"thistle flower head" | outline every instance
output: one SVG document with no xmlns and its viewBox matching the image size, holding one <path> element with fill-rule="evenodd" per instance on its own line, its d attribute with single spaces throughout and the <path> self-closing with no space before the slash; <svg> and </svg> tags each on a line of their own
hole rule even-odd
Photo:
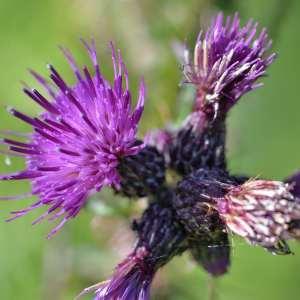
<svg viewBox="0 0 300 300">
<path fill-rule="evenodd" d="M 78 296 L 80 296 L 93 290 L 96 290 L 96 300 L 109 300 L 113 299 L 118 300 L 120 299 L 125 300 L 150 300 L 150 285 L 157 270 L 164 265 L 175 255 L 181 254 L 186 248 L 185 241 L 185 233 L 176 220 L 172 209 L 154 201 L 146 210 L 141 218 L 133 223 L 133 228 L 137 233 L 137 241 L 135 249 L 123 262 L 118 265 L 113 275 L 109 280 L 86 289 Z M 170 190 L 165 190 L 163 196 L 167 198 L 175 196 Z M 170 199 L 165 199 L 166 204 Z M 159 201 L 162 199 L 156 199 Z"/>
<path fill-rule="evenodd" d="M 224 220 L 229 229 L 236 234 L 244 238 L 253 244 L 257 244 L 270 249 L 274 248 L 277 244 L 281 242 L 281 239 L 285 240 L 290 237 L 289 230 L 289 225 L 292 221 L 300 218 L 300 204 L 290 192 L 290 185 L 278 181 L 256 180 L 249 180 L 240 186 L 232 187 L 225 196 L 218 201 L 217 208 L 220 215 Z"/>
<path fill-rule="evenodd" d="M 99 285 L 99 286 L 95 293 L 96 295 L 95 300 L 107 300 L 116 299 L 129 300 L 133 299 L 138 300 L 150 300 L 150 285 L 152 281 L 154 273 L 152 269 L 148 266 L 145 260 L 148 254 L 147 250 L 143 247 L 138 248 L 131 254 L 121 263 L 117 267 L 114 274 L 111 279 Z"/>
<path fill-rule="evenodd" d="M 243 94 L 261 85 L 255 81 L 265 74 L 267 66 L 271 64 L 275 57 L 275 54 L 267 55 L 266 52 L 271 44 L 265 29 L 264 29 L 257 35 L 257 24 L 251 20 L 244 26 L 240 26 L 240 21 L 237 13 L 232 19 L 229 17 L 224 21 L 223 13 L 219 13 L 213 21 L 205 34 L 200 31 L 194 50 L 194 55 L 193 60 L 190 59 L 188 51 L 186 51 L 185 60 L 184 73 L 186 81 L 195 85 L 197 92 L 197 96 L 195 106 L 195 110 L 201 111 L 213 109 L 213 113 L 217 113 L 219 109 L 225 112 L 229 110 L 238 100 Z"/>
<path fill-rule="evenodd" d="M 27 169 L 14 174 L 1 175 L 2 180 L 30 179 L 32 186 L 32 194 L 37 196 L 38 200 L 29 207 L 19 211 L 13 212 L 13 219 L 21 216 L 36 208 L 46 205 L 50 207 L 35 223 L 50 215 L 51 220 L 61 218 L 60 224 L 49 234 L 55 233 L 67 220 L 76 216 L 90 194 L 100 190 L 105 185 L 119 187 L 120 179 L 117 169 L 120 158 L 138 153 L 144 145 L 136 142 L 137 127 L 143 110 L 145 91 L 143 82 L 141 82 L 136 108 L 132 109 L 127 70 L 123 62 L 120 51 L 116 52 L 111 44 L 114 78 L 112 83 L 106 80 L 101 73 L 99 66 L 94 41 L 90 44 L 83 42 L 93 63 L 95 75 L 91 75 L 86 66 L 81 73 L 70 51 L 62 49 L 75 74 L 77 81 L 74 86 L 69 86 L 55 69 L 50 65 L 50 77 L 55 85 L 56 89 L 41 76 L 32 71 L 33 75 L 49 94 L 48 99 L 35 89 L 24 88 L 24 93 L 46 110 L 38 117 L 30 117 L 14 109 L 9 110 L 11 114 L 32 126 L 34 131 L 26 142 L 22 142 L 5 138 L 1 141 L 9 146 L 11 152 L 22 156 L 26 159 Z"/>
<path fill-rule="evenodd" d="M 215 234 L 223 231 L 226 227 L 236 234 L 244 238 L 252 244 L 259 245 L 276 254 L 287 254 L 291 253 L 285 241 L 295 236 L 300 213 L 300 201 L 290 193 L 291 185 L 279 181 L 257 180 L 251 179 L 241 184 L 233 177 L 221 169 L 200 169 L 183 178 L 176 187 L 177 196 L 173 202 L 178 218 L 184 225 L 189 234 L 195 237 L 203 238 L 205 235 L 216 243 L 219 240 L 214 240 Z"/>
</svg>

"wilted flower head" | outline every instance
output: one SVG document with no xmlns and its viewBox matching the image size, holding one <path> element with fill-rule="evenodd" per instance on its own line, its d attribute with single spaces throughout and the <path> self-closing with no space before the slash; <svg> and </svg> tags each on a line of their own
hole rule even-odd
<svg viewBox="0 0 300 300">
<path fill-rule="evenodd" d="M 271 44 L 265 29 L 264 29 L 257 35 L 257 24 L 250 20 L 244 27 L 240 26 L 240 21 L 237 13 L 232 19 L 229 17 L 224 21 L 223 13 L 219 13 L 213 21 L 205 34 L 200 31 L 195 47 L 193 60 L 190 59 L 188 51 L 186 51 L 185 59 L 184 74 L 187 82 L 193 83 L 196 87 L 197 93 L 195 109 L 201 111 L 209 109 L 216 113 L 219 107 L 225 112 L 229 110 L 238 100 L 245 93 L 261 85 L 254 82 L 265 73 L 267 66 L 271 64 L 275 56 L 274 54 L 268 55 L 266 53 Z"/>
<path fill-rule="evenodd" d="M 117 169 L 120 158 L 138 153 L 143 147 L 143 143 L 136 143 L 137 126 L 143 110 L 145 91 L 143 82 L 141 82 L 138 101 L 136 107 L 132 109 L 127 70 L 121 57 L 120 51 L 116 52 L 111 44 L 114 75 L 113 84 L 106 80 L 101 73 L 98 62 L 95 45 L 83 42 L 94 66 L 95 76 L 91 75 L 86 66 L 81 73 L 70 51 L 62 49 L 76 76 L 78 82 L 73 86 L 69 86 L 55 69 L 50 65 L 50 76 L 56 87 L 55 91 L 44 78 L 32 71 L 32 73 L 39 83 L 47 90 L 49 95 L 48 99 L 35 89 L 31 90 L 26 87 L 24 91 L 29 97 L 46 110 L 38 117 L 30 117 L 14 109 L 8 109 L 11 114 L 32 126 L 34 131 L 27 142 L 22 142 L 4 138 L 2 142 L 9 145 L 10 151 L 21 155 L 26 159 L 27 169 L 14 174 L 1 175 L 1 180 L 8 180 L 29 179 L 32 184 L 32 194 L 37 196 L 38 200 L 29 207 L 12 213 L 14 215 L 13 219 L 21 216 L 36 208 L 46 205 L 50 207 L 35 223 L 50 215 L 51 220 L 61 218 L 60 224 L 49 234 L 55 233 L 67 220 L 76 216 L 86 201 L 89 194 L 99 190 L 105 185 L 119 187 L 120 179 Z"/>
<path fill-rule="evenodd" d="M 260 245 L 267 248 L 273 248 L 283 240 L 290 238 L 289 229 L 289 225 L 292 221 L 300 218 L 300 204 L 290 192 L 290 186 L 280 181 L 256 180 L 250 180 L 239 186 L 230 188 L 228 193 L 222 198 L 218 200 L 217 209 L 219 213 L 224 220 L 229 229 L 236 234 L 243 237 L 251 243 Z"/>
</svg>

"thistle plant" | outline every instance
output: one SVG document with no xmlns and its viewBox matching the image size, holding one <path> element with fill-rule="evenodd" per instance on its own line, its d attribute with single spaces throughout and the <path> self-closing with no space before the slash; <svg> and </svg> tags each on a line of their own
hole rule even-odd
<svg viewBox="0 0 300 300">
<path fill-rule="evenodd" d="M 150 299 L 151 283 L 157 271 L 164 266 L 174 257 L 188 251 L 193 259 L 211 276 L 216 277 L 226 274 L 230 268 L 231 252 L 230 235 L 240 236 L 251 245 L 259 246 L 274 254 L 291 254 L 288 244 L 289 239 L 300 239 L 300 177 L 298 173 L 282 181 L 232 174 L 227 167 L 226 156 L 226 119 L 231 108 L 241 99 L 244 94 L 261 86 L 259 79 L 265 75 L 267 67 L 274 61 L 275 54 L 270 52 L 271 42 L 265 29 L 258 31 L 258 24 L 249 21 L 245 26 L 241 26 L 238 14 L 225 18 L 221 12 L 214 18 L 208 30 L 199 33 L 193 51 L 184 50 L 183 81 L 195 87 L 195 98 L 192 110 L 179 127 L 171 131 L 164 128 L 150 132 L 142 139 L 137 137 L 138 127 L 143 111 L 146 94 L 144 81 L 140 82 L 136 104 L 133 106 L 129 83 L 129 76 L 120 52 L 110 43 L 114 80 L 108 81 L 102 72 L 98 61 L 95 42 L 82 41 L 93 64 L 93 72 L 84 67 L 81 71 L 69 50 L 61 48 L 77 79 L 76 83 L 70 87 L 53 66 L 49 65 L 50 81 L 34 71 L 30 72 L 48 95 L 25 86 L 24 93 L 45 110 L 37 117 L 29 116 L 13 108 L 7 109 L 13 116 L 32 126 L 33 131 L 23 140 L 11 137 L 19 134 L 10 132 L 0 141 L 6 148 L 1 152 L 22 157 L 26 160 L 26 168 L 14 174 L 1 174 L 0 179 L 4 181 L 27 180 L 31 183 L 30 195 L 37 199 L 30 206 L 13 212 L 10 220 L 20 217 L 39 207 L 44 207 L 45 211 L 33 224 L 45 219 L 58 222 L 48 235 L 49 239 L 58 232 L 65 223 L 78 215 L 92 196 L 107 186 L 125 198 L 147 198 L 147 206 L 139 218 L 131 221 L 131 227 L 136 235 L 136 241 L 127 257 L 118 265 L 110 278 L 85 289 L 80 295 L 94 291 L 96 300 L 145 300 Z M 15 198 L 2 195 L 2 200 Z"/>
</svg>

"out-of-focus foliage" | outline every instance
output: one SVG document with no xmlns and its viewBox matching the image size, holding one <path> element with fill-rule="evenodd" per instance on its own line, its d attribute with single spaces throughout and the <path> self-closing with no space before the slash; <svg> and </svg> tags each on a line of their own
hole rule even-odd
<svg viewBox="0 0 300 300">
<path fill-rule="evenodd" d="M 58 0 L 36 1 L 0 0 L 0 34 L 1 38 L 0 57 L 0 128 L 25 131 L 29 129 L 7 115 L 5 105 L 15 106 L 30 113 L 38 113 L 38 108 L 24 97 L 20 91 L 20 79 L 35 85 L 25 70 L 30 67 L 46 74 L 45 64 L 51 62 L 73 82 L 71 73 L 56 45 L 62 44 L 70 48 L 82 63 L 89 61 L 79 42 L 79 37 L 96 37 L 104 71 L 110 70 L 107 42 L 113 39 L 122 50 L 131 76 L 131 82 L 136 89 L 137 77 L 144 74 L 148 88 L 148 100 L 141 131 L 166 124 L 179 116 L 188 104 L 179 100 L 180 65 L 172 51 L 172 46 L 175 41 L 187 39 L 188 44 L 192 43 L 200 28 L 214 11 L 221 8 L 227 13 L 238 10 L 244 20 L 252 17 L 269 28 L 274 40 L 274 47 L 279 54 L 278 59 L 269 71 L 270 77 L 264 79 L 265 87 L 245 97 L 230 115 L 229 124 L 228 158 L 233 172 L 246 171 L 250 174 L 281 179 L 300 167 L 299 152 L 300 148 L 299 87 L 300 63 L 299 57 L 300 45 L 300 1 L 264 0 L 241 1 L 233 0 L 164 0 Z M 116 263 L 128 252 L 133 237 L 128 228 L 127 216 L 139 211 L 139 207 L 121 199 L 111 199 L 111 193 L 103 193 L 99 196 L 108 204 L 99 206 L 96 200 L 49 242 L 44 238 L 50 227 L 46 223 L 33 227 L 29 224 L 39 212 L 34 213 L 11 223 L 0 222 L 0 298 L 13 300 L 52 299 L 72 299 L 82 288 L 107 277 Z M 272 256 L 261 249 L 251 247 L 236 239 L 233 243 L 232 269 L 229 275 L 218 281 L 219 300 L 268 300 L 296 299 L 300 293 L 299 279 L 300 267 L 300 245 L 292 244 L 296 255 L 287 257 Z M 192 300 L 206 299 L 206 275 L 185 256 L 175 260 L 160 272 L 153 291 L 153 299 Z M 0 183 L 1 195 L 23 193 L 28 187 L 25 183 Z M 2 173 L 22 168 L 23 161 L 1 157 L 0 167 Z M 1 202 L 1 219 L 5 219 L 9 211 L 29 203 L 29 201 L 11 202 Z M 187 93 L 181 91 L 180 95 L 185 98 Z"/>
</svg>

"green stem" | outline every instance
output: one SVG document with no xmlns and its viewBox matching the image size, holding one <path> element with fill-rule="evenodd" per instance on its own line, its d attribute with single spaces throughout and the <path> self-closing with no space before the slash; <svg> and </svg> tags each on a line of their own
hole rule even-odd
<svg viewBox="0 0 300 300">
<path fill-rule="evenodd" d="M 208 275 L 207 282 L 207 299 L 210 300 L 216 300 L 218 299 L 217 286 L 217 279 L 214 277 L 210 275 Z"/>
</svg>

